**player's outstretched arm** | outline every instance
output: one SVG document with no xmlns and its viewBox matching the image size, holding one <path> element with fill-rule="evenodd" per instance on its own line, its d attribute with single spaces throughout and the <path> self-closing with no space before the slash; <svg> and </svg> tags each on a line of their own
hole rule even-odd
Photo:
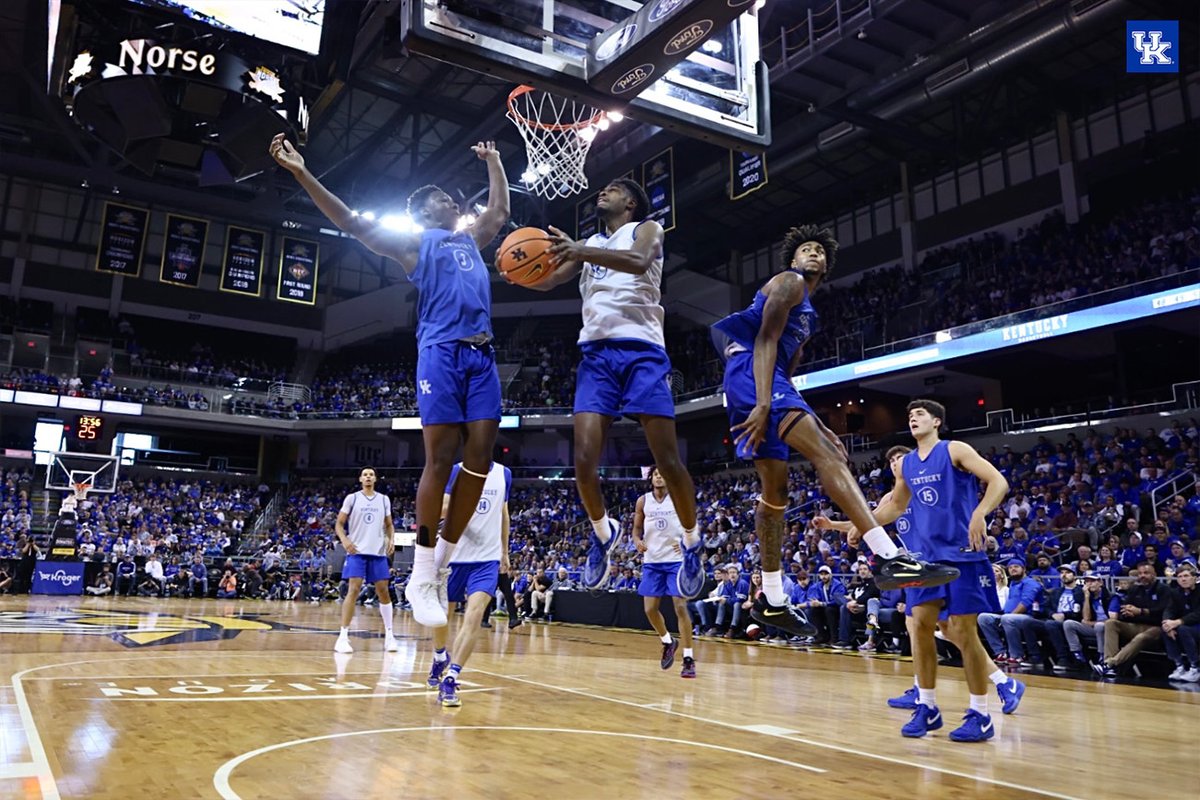
<svg viewBox="0 0 1200 800">
<path fill-rule="evenodd" d="M 478 247 L 483 248 L 494 239 L 510 218 L 510 197 L 509 186 L 501 158 L 494 141 L 481 141 L 471 148 L 480 159 L 486 161 L 489 180 L 489 191 L 487 207 L 480 214 L 471 227 L 471 235 Z"/>
<path fill-rule="evenodd" d="M 756 405 L 745 421 L 730 428 L 736 435 L 735 446 L 739 446 L 743 440 L 748 440 L 751 453 L 756 453 L 758 445 L 766 438 L 766 428 L 769 421 L 773 379 L 778 353 L 778 341 L 786 326 L 790 310 L 803 301 L 807 292 L 803 278 L 795 271 L 778 274 L 761 289 L 767 298 L 764 304 L 762 321 L 755 341 L 753 355 L 753 370 L 756 392 Z"/>
<path fill-rule="evenodd" d="M 339 229 L 353 236 L 375 253 L 394 259 L 409 273 L 415 269 L 421 241 L 419 234 L 389 231 L 376 222 L 357 215 L 339 198 L 322 185 L 319 181 L 306 167 L 302 156 L 281 133 L 272 140 L 269 151 L 273 158 L 293 175 L 321 212 Z"/>
<path fill-rule="evenodd" d="M 606 267 L 618 272 L 637 275 L 645 274 L 662 255 L 664 233 L 661 225 L 655 220 L 648 219 L 640 222 L 635 231 L 634 246 L 628 250 L 614 250 L 590 247 L 571 239 L 559 230 L 551 228 L 553 245 L 550 252 L 556 260 L 584 262 Z"/>
<path fill-rule="evenodd" d="M 986 541 L 986 515 L 995 509 L 1008 493 L 1009 486 L 1007 481 L 1000 472 L 971 446 L 961 441 L 951 441 L 948 446 L 952 463 L 956 467 L 970 473 L 987 486 L 984 496 L 974 510 L 969 527 L 970 544 L 973 550 L 983 551 Z"/>
</svg>

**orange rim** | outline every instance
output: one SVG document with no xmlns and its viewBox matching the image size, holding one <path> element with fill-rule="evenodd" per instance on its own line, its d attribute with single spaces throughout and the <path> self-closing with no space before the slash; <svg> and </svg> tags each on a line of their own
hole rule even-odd
<svg viewBox="0 0 1200 800">
<path fill-rule="evenodd" d="M 515 103 L 517 98 L 536 90 L 536 86 L 520 85 L 511 92 L 507 101 L 510 114 L 523 125 L 532 128 L 548 131 L 582 130 L 598 122 L 604 115 L 604 111 L 598 111 L 595 115 L 588 119 L 573 123 L 544 123 L 538 120 L 532 120 L 526 117 L 517 110 Z"/>
</svg>

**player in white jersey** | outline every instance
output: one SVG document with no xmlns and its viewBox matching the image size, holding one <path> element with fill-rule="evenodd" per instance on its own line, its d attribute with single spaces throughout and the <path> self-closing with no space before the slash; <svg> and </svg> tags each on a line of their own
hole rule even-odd
<svg viewBox="0 0 1200 800">
<path fill-rule="evenodd" d="M 433 628 L 434 655 L 428 685 L 439 690 L 439 700 L 444 707 L 461 706 L 458 694 L 458 677 L 473 650 L 481 629 L 481 620 L 497 590 L 499 573 L 509 568 L 508 550 L 510 523 L 508 504 L 512 480 L 510 468 L 493 462 L 488 470 L 479 502 L 452 556 L 447 590 L 448 602 L 466 602 L 467 606 L 451 651 L 447 653 L 448 625 Z M 448 509 L 452 490 L 462 468 L 462 463 L 454 465 L 445 491 L 443 513 Z"/>
<path fill-rule="evenodd" d="M 643 556 L 642 578 L 639 584 L 639 594 L 643 597 L 646 616 L 663 643 L 660 665 L 664 671 L 673 665 L 679 642 L 671 636 L 659 608 L 662 597 L 671 597 L 684 650 L 681 678 L 695 678 L 695 672 L 691 621 L 687 606 L 688 599 L 679 593 L 677 576 L 681 567 L 683 530 L 664 479 L 656 466 L 650 472 L 652 490 L 637 499 L 633 525 L 633 538 L 637 549 Z"/>
<path fill-rule="evenodd" d="M 671 364 L 666 352 L 660 289 L 663 261 L 663 228 L 656 220 L 646 218 L 651 206 L 643 188 L 631 179 L 616 179 L 599 193 L 596 207 L 605 229 L 583 243 L 575 242 L 558 229 L 551 227 L 556 272 L 536 288 L 547 290 L 579 275 L 583 322 L 579 343 L 583 356 L 577 372 L 574 417 L 576 487 L 594 530 L 582 580 L 589 589 L 601 588 L 610 577 L 610 557 L 620 533 L 620 525 L 607 514 L 599 476 L 599 462 L 612 421 L 625 415 L 639 418 L 652 454 L 675 501 L 684 531 L 683 567 L 679 572 L 680 594 L 692 598 L 703 588 L 704 576 L 700 561 L 694 484 L 679 455 L 674 418 L 674 402 L 670 385 Z"/>
<path fill-rule="evenodd" d="M 360 471 L 359 481 L 362 489 L 346 497 L 336 520 L 335 532 L 347 554 L 341 576 L 348 581 L 348 591 L 343 601 L 341 628 L 334 650 L 340 653 L 352 653 L 353 649 L 349 641 L 349 628 L 354 616 L 355 603 L 365 579 L 374 583 L 379 600 L 379 610 L 385 626 L 385 651 L 396 651 L 398 647 L 393 635 L 393 609 L 389 592 L 390 560 L 394 552 L 392 509 L 388 496 L 375 492 L 376 474 L 373 468 L 365 467 Z"/>
</svg>

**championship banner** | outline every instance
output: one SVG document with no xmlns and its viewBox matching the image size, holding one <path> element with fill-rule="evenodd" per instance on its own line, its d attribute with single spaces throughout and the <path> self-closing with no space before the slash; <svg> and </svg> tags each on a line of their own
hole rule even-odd
<svg viewBox="0 0 1200 800">
<path fill-rule="evenodd" d="M 597 215 L 597 201 L 599 192 L 597 191 L 578 201 L 576 205 L 576 240 L 584 241 L 599 231 L 599 219 Z"/>
<path fill-rule="evenodd" d="M 277 289 L 277 300 L 313 305 L 316 301 L 316 287 L 319 263 L 319 245 L 315 242 L 284 236 L 282 241 Z"/>
<path fill-rule="evenodd" d="M 666 232 L 675 229 L 673 166 L 673 146 L 642 164 L 642 185 L 650 200 L 650 212 L 646 218 L 657 220 Z"/>
<path fill-rule="evenodd" d="M 266 234 L 262 231 L 228 225 L 219 291 L 260 297 L 265 253 Z"/>
<path fill-rule="evenodd" d="M 124 205 L 108 201 L 104 206 L 96 265 L 98 271 L 135 277 L 139 274 L 149 215 L 149 210 Z"/>
<path fill-rule="evenodd" d="M 768 184 L 768 178 L 765 152 L 760 154 L 741 152 L 730 150 L 730 200 L 737 200 Z"/>
<path fill-rule="evenodd" d="M 160 282 L 195 288 L 199 285 L 209 224 L 207 221 L 168 213 L 165 229 L 162 258 L 160 269 Z"/>
</svg>

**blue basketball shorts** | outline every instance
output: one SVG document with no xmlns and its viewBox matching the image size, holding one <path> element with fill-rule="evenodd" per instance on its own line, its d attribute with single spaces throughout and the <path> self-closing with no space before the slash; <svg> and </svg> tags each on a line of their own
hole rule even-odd
<svg viewBox="0 0 1200 800">
<path fill-rule="evenodd" d="M 992 565 L 987 559 L 969 561 L 941 562 L 960 569 L 960 576 L 949 583 L 935 587 L 911 589 L 904 589 L 904 601 L 906 605 L 906 615 L 911 617 L 913 607 L 929 603 L 942 603 L 939 619 L 945 619 L 951 616 L 1001 612 Z"/>
<path fill-rule="evenodd" d="M 499 420 L 501 416 L 501 390 L 493 348 L 489 345 L 476 346 L 456 341 L 437 343 L 424 348 L 418 354 L 416 374 L 416 389 L 419 414 L 423 424 L 456 424 L 487 419 Z"/>
<path fill-rule="evenodd" d="M 648 415 L 674 419 L 675 407 L 670 385 L 671 364 L 665 349 L 655 344 L 638 340 L 603 340 L 580 343 L 582 357 L 576 376 L 575 413 L 596 413 L 612 417 Z"/>
<path fill-rule="evenodd" d="M 361 578 L 370 583 L 390 579 L 390 562 L 387 556 L 354 554 L 355 555 L 347 555 L 341 573 L 342 579 Z"/>
<path fill-rule="evenodd" d="M 464 602 L 474 593 L 484 593 L 493 597 L 498 587 L 499 561 L 489 561 L 487 562 L 463 562 L 450 564 L 451 571 L 447 587 L 447 597 L 450 602 Z"/>
<path fill-rule="evenodd" d="M 756 452 L 752 454 L 746 441 L 738 446 L 737 456 L 747 460 L 764 459 L 788 460 L 790 447 L 778 436 L 778 428 L 781 421 L 788 413 L 797 410 L 816 416 L 813 410 L 783 373 L 775 369 L 772 378 L 772 397 L 771 412 L 765 438 L 759 445 Z M 726 363 L 724 383 L 725 400 L 731 428 L 745 421 L 756 405 L 757 396 L 753 370 L 753 354 L 750 350 L 733 354 Z"/>
<path fill-rule="evenodd" d="M 643 563 L 642 574 L 638 589 L 640 595 L 644 597 L 682 597 L 677 588 L 677 576 L 682 562 L 671 562 L 667 563 Z"/>
</svg>

